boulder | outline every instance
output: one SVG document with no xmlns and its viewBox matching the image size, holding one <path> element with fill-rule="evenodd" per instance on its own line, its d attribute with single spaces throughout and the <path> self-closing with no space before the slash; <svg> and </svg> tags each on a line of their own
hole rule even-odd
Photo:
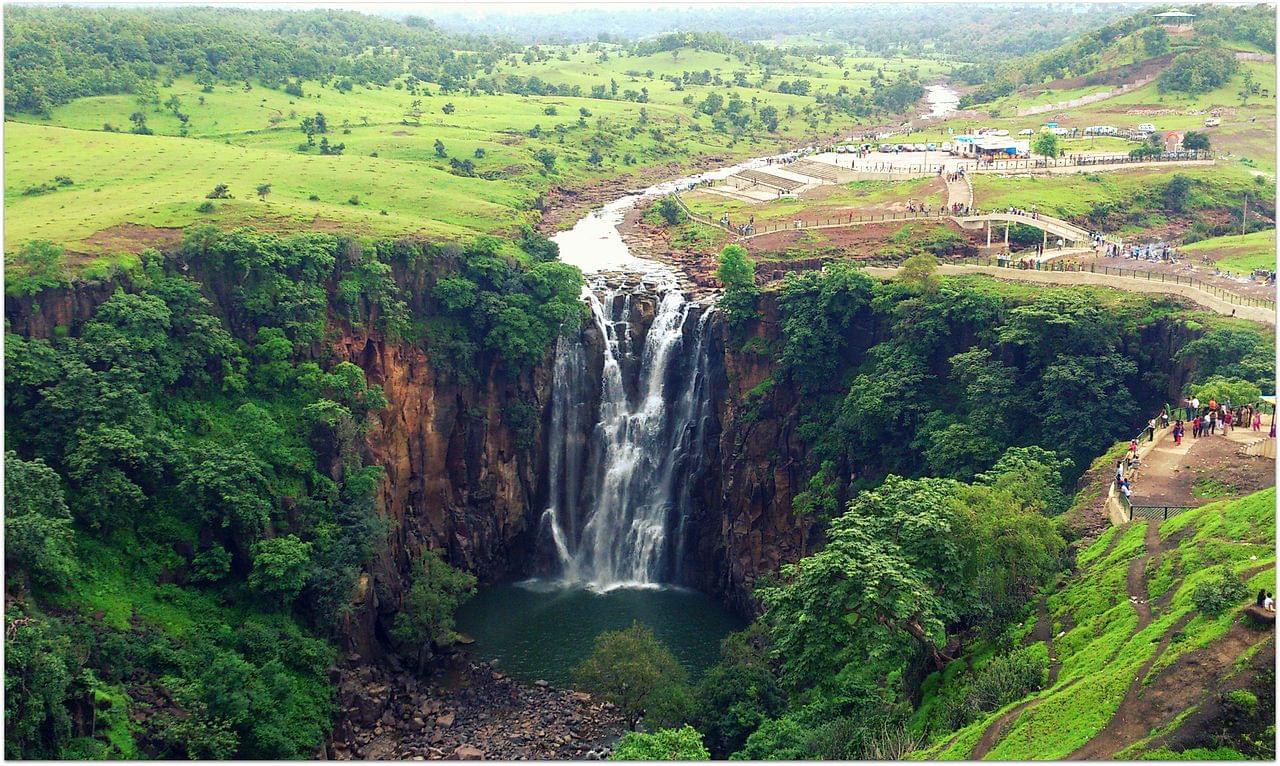
<svg viewBox="0 0 1280 766">
<path fill-rule="evenodd" d="M 456 747 L 452 754 L 452 758 L 459 760 L 482 760 L 484 757 L 484 752 L 475 746 L 467 744 L 463 744 Z"/>
</svg>

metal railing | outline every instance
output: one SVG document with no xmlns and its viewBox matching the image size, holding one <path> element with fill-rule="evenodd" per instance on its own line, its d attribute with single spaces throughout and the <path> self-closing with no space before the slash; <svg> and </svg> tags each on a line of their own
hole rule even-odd
<svg viewBox="0 0 1280 766">
<path fill-rule="evenodd" d="M 1128 511 L 1128 517 L 1131 522 L 1136 518 L 1142 518 L 1152 520 L 1164 521 L 1182 512 L 1193 509 L 1195 506 L 1151 505 L 1133 505 L 1122 495 L 1121 500 Z"/>
</svg>

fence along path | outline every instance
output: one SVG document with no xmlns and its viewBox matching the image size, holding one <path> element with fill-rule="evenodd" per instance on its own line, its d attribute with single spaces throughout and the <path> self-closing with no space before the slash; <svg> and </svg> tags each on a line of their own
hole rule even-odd
<svg viewBox="0 0 1280 766">
<path fill-rule="evenodd" d="M 1012 280 L 1061 285 L 1096 285 L 1136 292 L 1173 294 L 1188 298 L 1200 305 L 1222 315 L 1233 316 L 1273 327 L 1276 323 L 1276 305 L 1274 301 L 1239 295 L 1192 278 L 1108 267 L 1092 266 L 1073 270 L 1050 263 L 1046 269 L 1023 269 L 1011 260 L 1003 266 L 995 259 L 969 259 L 957 264 L 942 264 L 937 268 L 940 274 L 957 275 L 978 273 Z M 865 272 L 874 276 L 892 277 L 898 273 L 899 268 L 867 267 Z"/>
</svg>

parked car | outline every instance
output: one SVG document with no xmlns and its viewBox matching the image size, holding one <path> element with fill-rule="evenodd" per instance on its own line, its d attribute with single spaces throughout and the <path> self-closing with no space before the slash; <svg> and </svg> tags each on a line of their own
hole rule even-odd
<svg viewBox="0 0 1280 766">
<path fill-rule="evenodd" d="M 1220 118 L 1216 117 L 1212 117 L 1204 119 L 1204 127 L 1216 127 L 1220 126 L 1221 122 Z"/>
</svg>

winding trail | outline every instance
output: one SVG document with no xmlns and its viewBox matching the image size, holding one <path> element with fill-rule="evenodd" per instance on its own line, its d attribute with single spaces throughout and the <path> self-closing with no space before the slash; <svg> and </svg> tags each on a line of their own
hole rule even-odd
<svg viewBox="0 0 1280 766">
<path fill-rule="evenodd" d="M 1046 697 L 1036 697 L 1022 702 L 1000 716 L 988 726 L 968 757 L 976 761 L 984 758 L 999 741 L 1003 735 L 1020 714 L 1043 701 Z M 1056 684 L 1061 665 L 1055 650 L 1053 640 L 1052 621 L 1048 613 L 1046 597 L 1042 596 L 1037 605 L 1037 619 L 1032 635 L 1036 640 L 1046 644 L 1050 663 L 1048 676 L 1044 689 L 1051 689 Z M 1063 689 L 1075 682 L 1074 678 Z"/>
</svg>

